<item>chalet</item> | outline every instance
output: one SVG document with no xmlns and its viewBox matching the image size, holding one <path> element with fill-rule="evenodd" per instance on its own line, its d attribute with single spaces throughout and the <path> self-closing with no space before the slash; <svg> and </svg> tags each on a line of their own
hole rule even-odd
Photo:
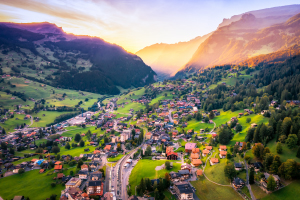
<svg viewBox="0 0 300 200">
<path fill-rule="evenodd" d="M 254 170 L 257 172 L 257 171 L 261 171 L 259 170 L 263 168 L 263 164 L 260 162 L 255 162 L 257 163 L 253 163 Z"/>
<path fill-rule="evenodd" d="M 242 164 L 240 163 L 234 163 L 234 166 L 236 171 L 240 171 L 242 168 Z"/>
<path fill-rule="evenodd" d="M 202 164 L 202 161 L 199 159 L 193 159 L 191 163 L 194 167 L 197 167 Z"/>
<path fill-rule="evenodd" d="M 242 178 L 237 177 L 235 179 L 234 177 L 233 183 L 232 183 L 235 189 L 239 189 L 243 187 L 245 184 L 244 180 L 240 179 Z"/>
<path fill-rule="evenodd" d="M 185 150 L 187 153 L 191 153 L 193 148 L 196 148 L 197 144 L 195 143 L 186 143 L 185 146 Z"/>
<path fill-rule="evenodd" d="M 224 145 L 220 145 L 219 147 L 219 151 L 227 151 L 227 147 Z"/>
<path fill-rule="evenodd" d="M 181 170 L 189 170 L 190 173 L 192 169 L 192 166 L 189 164 L 185 163 L 181 165 Z"/>
<path fill-rule="evenodd" d="M 193 159 L 199 159 L 200 155 L 197 153 L 191 153 L 191 154 L 190 158 Z"/>
<path fill-rule="evenodd" d="M 210 160 L 210 164 L 213 165 L 220 163 L 219 162 L 218 158 L 211 158 Z"/>
<path fill-rule="evenodd" d="M 206 146 L 205 149 L 209 151 L 210 151 L 214 148 L 211 146 Z"/>
<path fill-rule="evenodd" d="M 81 184 L 81 179 L 79 178 L 72 178 L 65 184 L 66 188 L 75 187 L 79 187 Z"/>
<path fill-rule="evenodd" d="M 88 165 L 84 164 L 81 166 L 81 170 L 85 171 L 89 171 Z"/>
<path fill-rule="evenodd" d="M 146 135 L 146 139 L 148 140 L 151 139 L 152 135 L 151 131 L 150 133 L 149 131 Z"/>
<path fill-rule="evenodd" d="M 175 191 L 176 195 L 177 196 L 179 200 L 191 200 L 195 199 L 193 197 L 193 190 L 191 186 L 188 182 L 181 182 L 179 183 L 175 183 L 173 187 Z"/>
<path fill-rule="evenodd" d="M 87 179 L 88 174 L 89 172 L 85 170 L 80 170 L 78 173 L 79 178 L 82 179 Z"/>
<path fill-rule="evenodd" d="M 193 148 L 192 151 L 192 153 L 200 153 L 200 149 L 198 148 Z"/>
<path fill-rule="evenodd" d="M 169 175 L 171 182 L 179 182 L 181 177 L 182 176 L 178 173 L 172 171 L 172 172 L 169 173 Z"/>
<path fill-rule="evenodd" d="M 106 145 L 104 149 L 104 150 L 109 151 L 111 150 L 111 145 Z"/>
<path fill-rule="evenodd" d="M 220 158 L 226 158 L 227 152 L 228 151 L 220 151 L 220 155 L 219 153 Z"/>
<path fill-rule="evenodd" d="M 101 161 L 101 156 L 102 155 L 98 154 L 94 156 L 93 160 L 96 161 Z"/>
<path fill-rule="evenodd" d="M 251 126 L 251 128 L 256 128 L 257 126 L 257 124 L 256 123 L 252 123 Z"/>
<path fill-rule="evenodd" d="M 60 172 L 61 169 L 62 171 L 62 165 L 55 165 L 54 168 L 55 172 Z"/>
<path fill-rule="evenodd" d="M 92 170 L 90 171 L 94 171 L 98 166 L 98 163 L 94 162 L 90 162 L 92 163 L 89 163 L 89 168 Z"/>
<path fill-rule="evenodd" d="M 186 180 L 190 178 L 190 174 L 189 170 L 179 170 L 178 173 L 180 174 L 181 178 L 180 179 L 181 181 Z"/>
<path fill-rule="evenodd" d="M 199 168 L 196 172 L 197 177 L 198 176 L 202 176 L 203 175 L 203 171 L 200 169 Z"/>
<path fill-rule="evenodd" d="M 203 158 L 204 157 L 208 155 L 210 152 L 209 150 L 203 150 L 202 153 Z"/>
<path fill-rule="evenodd" d="M 57 175 L 57 179 L 62 179 L 64 176 L 64 174 L 62 173 L 58 173 Z"/>
</svg>

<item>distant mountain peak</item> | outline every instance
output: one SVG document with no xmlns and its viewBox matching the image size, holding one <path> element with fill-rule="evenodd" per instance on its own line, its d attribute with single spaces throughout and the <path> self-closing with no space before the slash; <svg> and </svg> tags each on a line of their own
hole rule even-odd
<svg viewBox="0 0 300 200">
<path fill-rule="evenodd" d="M 243 14 L 241 18 L 241 20 L 246 21 L 252 21 L 256 19 L 256 18 L 253 14 L 249 13 L 245 13 L 247 14 Z"/>
</svg>

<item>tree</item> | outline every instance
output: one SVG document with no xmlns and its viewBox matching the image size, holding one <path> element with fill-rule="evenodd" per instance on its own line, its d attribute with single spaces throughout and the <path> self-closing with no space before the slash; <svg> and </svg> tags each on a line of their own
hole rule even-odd
<svg viewBox="0 0 300 200">
<path fill-rule="evenodd" d="M 292 121 L 290 117 L 285 117 L 282 123 L 281 128 L 281 134 L 288 136 L 289 135 L 292 124 Z"/>
<path fill-rule="evenodd" d="M 228 163 L 228 165 L 227 163 L 224 169 L 225 176 L 229 178 L 230 180 L 234 180 L 233 179 L 236 175 L 236 171 L 234 165 L 232 163 Z"/>
<path fill-rule="evenodd" d="M 280 157 L 277 155 L 275 155 L 273 161 L 272 165 L 270 167 L 270 171 L 274 174 L 278 174 L 278 170 L 281 164 Z"/>
<path fill-rule="evenodd" d="M 83 166 L 83 161 L 81 160 L 79 160 L 77 164 L 77 168 L 81 168 L 82 164 Z"/>
<path fill-rule="evenodd" d="M 140 187 L 141 194 L 143 194 L 145 192 L 146 188 L 146 186 L 144 182 L 144 180 L 142 177 L 139 187 L 140 185 L 139 189 Z"/>
<path fill-rule="evenodd" d="M 69 150 L 70 149 L 70 145 L 68 141 L 65 146 L 66 147 L 64 148 Z"/>
<path fill-rule="evenodd" d="M 84 147 L 85 143 L 83 140 L 80 140 L 80 144 L 79 142 L 80 147 Z"/>
<path fill-rule="evenodd" d="M 250 168 L 249 179 L 249 184 L 254 184 L 254 168 L 252 167 Z"/>
<path fill-rule="evenodd" d="M 55 194 L 53 194 L 50 196 L 50 200 L 56 200 L 57 195 Z"/>
<path fill-rule="evenodd" d="M 255 145 L 252 149 L 252 153 L 256 158 L 261 159 L 263 156 L 264 147 L 263 146 L 261 143 L 259 143 Z"/>
<path fill-rule="evenodd" d="M 215 116 L 213 111 L 210 111 L 209 118 L 212 119 L 215 117 Z"/>
<path fill-rule="evenodd" d="M 266 147 L 266 149 L 265 147 L 263 151 L 263 155 L 264 157 L 267 153 L 271 153 L 270 149 L 268 148 L 270 147 Z"/>
<path fill-rule="evenodd" d="M 53 148 L 52 146 L 52 152 L 56 154 L 60 152 L 60 148 L 58 146 L 54 146 Z"/>
<path fill-rule="evenodd" d="M 296 161 L 292 159 L 288 159 L 287 161 L 282 163 L 279 168 L 278 170 L 278 174 L 282 176 L 286 179 L 289 180 L 293 178 L 294 177 L 296 177 L 297 173 L 297 163 Z"/>
<path fill-rule="evenodd" d="M 60 154 L 57 154 L 56 159 L 59 160 L 60 160 Z"/>
<path fill-rule="evenodd" d="M 78 132 L 75 136 L 74 140 L 77 142 L 79 142 L 81 139 L 80 133 L 79 135 Z"/>
<path fill-rule="evenodd" d="M 152 153 L 151 146 L 148 145 L 145 151 L 145 156 L 150 156 Z"/>
<path fill-rule="evenodd" d="M 229 143 L 229 142 L 232 138 L 234 134 L 232 133 L 231 129 L 230 129 L 226 126 L 222 128 L 221 128 L 219 132 L 219 141 L 220 143 L 225 145 Z"/>
<path fill-rule="evenodd" d="M 6 150 L 7 150 L 7 146 L 6 142 L 1 142 L 1 149 Z"/>
<path fill-rule="evenodd" d="M 272 165 L 274 159 L 274 155 L 270 153 L 266 153 L 263 164 L 266 170 L 266 171 L 270 170 L 270 166 Z"/>
<path fill-rule="evenodd" d="M 286 142 L 287 146 L 291 149 L 296 147 L 298 140 L 298 138 L 296 134 L 289 134 L 287 139 Z"/>
<path fill-rule="evenodd" d="M 300 158 L 300 148 L 299 146 L 297 152 L 296 157 Z"/>
<path fill-rule="evenodd" d="M 236 126 L 236 132 L 238 132 L 238 133 L 242 131 L 242 127 L 241 124 L 238 123 Z"/>
<path fill-rule="evenodd" d="M 165 180 L 164 178 L 165 182 L 165 188 L 168 188 L 170 186 L 171 180 L 170 182 L 170 177 L 169 173 L 165 173 Z"/>
<path fill-rule="evenodd" d="M 26 171 L 22 168 L 20 168 L 18 172 L 18 174 L 22 174 Z"/>
<path fill-rule="evenodd" d="M 165 164 L 166 169 L 169 170 L 171 169 L 171 166 L 169 161 L 166 161 Z"/>
<path fill-rule="evenodd" d="M 209 118 L 206 116 L 204 120 L 205 123 L 208 123 L 209 122 Z"/>
<path fill-rule="evenodd" d="M 90 139 L 92 134 L 90 130 L 91 129 L 89 129 L 86 134 L 85 136 L 89 139 L 88 140 Z"/>
<path fill-rule="evenodd" d="M 73 176 L 74 175 L 74 171 L 72 169 L 70 172 L 70 176 Z"/>
<path fill-rule="evenodd" d="M 121 144 L 119 142 L 117 145 L 117 151 L 121 151 Z"/>
<path fill-rule="evenodd" d="M 247 118 L 246 121 L 246 123 L 250 123 L 251 122 L 251 118 Z"/>
<path fill-rule="evenodd" d="M 281 142 L 278 142 L 276 147 L 276 151 L 278 154 L 282 154 L 283 151 Z"/>
<path fill-rule="evenodd" d="M 14 148 L 10 148 L 9 151 L 10 154 L 14 155 L 15 153 Z"/>
<path fill-rule="evenodd" d="M 274 177 L 271 175 L 270 175 L 267 180 L 267 189 L 270 191 L 274 191 L 276 187 L 276 183 Z"/>
</svg>

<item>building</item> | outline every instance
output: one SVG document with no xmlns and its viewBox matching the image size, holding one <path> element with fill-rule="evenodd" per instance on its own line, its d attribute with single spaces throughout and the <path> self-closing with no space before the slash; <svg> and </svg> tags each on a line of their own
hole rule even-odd
<svg viewBox="0 0 300 200">
<path fill-rule="evenodd" d="M 81 170 L 85 171 L 89 171 L 88 165 L 84 164 L 81 166 Z"/>
<path fill-rule="evenodd" d="M 219 147 L 219 151 L 227 151 L 227 147 L 224 145 L 220 145 Z"/>
<path fill-rule="evenodd" d="M 103 194 L 103 183 L 102 181 L 97 178 L 99 177 L 94 176 L 88 181 L 87 186 L 87 193 L 90 197 L 90 195 L 102 196 Z"/>
<path fill-rule="evenodd" d="M 195 149 L 197 145 L 196 143 L 186 143 L 185 146 L 185 150 L 187 153 L 191 153 L 194 147 Z"/>
<path fill-rule="evenodd" d="M 191 163 L 194 167 L 197 167 L 202 164 L 202 161 L 199 159 L 193 159 Z"/>
<path fill-rule="evenodd" d="M 79 178 L 82 179 L 87 179 L 88 173 L 88 171 L 84 170 L 80 170 L 78 173 Z"/>
<path fill-rule="evenodd" d="M 210 164 L 213 165 L 220 163 L 219 162 L 218 158 L 211 158 L 210 160 Z"/>
<path fill-rule="evenodd" d="M 210 152 L 209 150 L 203 150 L 202 153 L 203 158 L 204 157 L 208 155 Z"/>
<path fill-rule="evenodd" d="M 148 140 L 151 139 L 152 135 L 151 131 L 150 133 L 149 131 L 146 135 L 146 139 Z"/>
<path fill-rule="evenodd" d="M 65 184 L 66 188 L 75 187 L 79 187 L 81 184 L 81 179 L 79 178 L 72 178 Z"/>
<path fill-rule="evenodd" d="M 226 158 L 227 152 L 228 151 L 220 151 L 220 155 L 219 153 L 220 158 Z"/>
<path fill-rule="evenodd" d="M 235 179 L 234 177 L 233 184 L 233 185 L 235 189 L 239 189 L 243 187 L 245 184 L 244 180 L 240 179 L 242 178 L 237 177 Z"/>
<path fill-rule="evenodd" d="M 191 200 L 195 199 L 193 197 L 193 190 L 189 183 L 187 182 L 181 182 L 179 183 L 175 183 L 173 187 L 177 196 L 179 200 Z"/>
<path fill-rule="evenodd" d="M 240 163 L 234 163 L 235 169 L 236 171 L 240 171 L 242 168 L 242 164 Z"/>
</svg>

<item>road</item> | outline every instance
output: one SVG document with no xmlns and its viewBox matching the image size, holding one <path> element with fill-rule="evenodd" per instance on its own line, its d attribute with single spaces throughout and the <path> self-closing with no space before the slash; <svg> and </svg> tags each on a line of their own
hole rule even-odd
<svg viewBox="0 0 300 200">
<path fill-rule="evenodd" d="M 256 200 L 256 198 L 253 193 L 252 190 L 250 183 L 249 185 L 249 181 L 248 166 L 246 160 L 244 159 L 245 166 L 246 170 L 246 176 L 247 180 L 246 181 L 246 185 L 248 189 L 251 196 L 252 200 Z M 245 157 L 245 152 L 244 155 Z"/>
<path fill-rule="evenodd" d="M 169 115 L 168 115 L 170 122 L 172 122 L 173 124 L 174 120 L 172 119 L 172 115 L 170 114 L 174 111 L 171 109 L 169 111 Z"/>
</svg>

